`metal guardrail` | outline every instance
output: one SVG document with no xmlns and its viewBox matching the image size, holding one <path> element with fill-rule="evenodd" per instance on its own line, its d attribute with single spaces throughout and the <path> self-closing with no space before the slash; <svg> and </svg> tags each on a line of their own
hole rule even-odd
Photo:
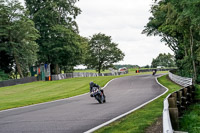
<svg viewBox="0 0 200 133">
<path fill-rule="evenodd" d="M 176 83 L 184 87 L 191 85 L 192 85 L 192 78 L 182 77 L 174 74 L 170 72 L 169 73 L 169 78 Z"/>
<path fill-rule="evenodd" d="M 164 101 L 163 116 L 163 133 L 172 133 L 179 128 L 178 118 L 182 115 L 183 110 L 185 110 L 189 104 L 193 102 L 195 93 L 194 94 L 195 89 L 193 85 L 192 84 L 192 78 L 182 77 L 169 72 L 169 78 L 176 83 L 184 87 L 185 88 L 180 89 L 180 90 L 168 95 L 165 99 Z"/>
<path fill-rule="evenodd" d="M 153 68 L 155 69 L 151 68 L 149 69 L 139 69 L 138 72 L 151 72 L 155 70 L 160 71 L 166 71 L 175 70 L 177 69 L 171 68 Z M 137 70 L 136 69 L 136 71 L 137 71 Z"/>
<path fill-rule="evenodd" d="M 101 74 L 97 73 L 93 73 L 83 72 L 78 72 L 68 73 L 62 74 L 52 75 L 52 80 L 58 80 L 70 78 L 81 77 L 91 77 L 106 76 L 113 76 L 126 74 L 129 72 L 127 71 L 122 71 L 120 72 L 106 73 L 99 73 Z"/>
<path fill-rule="evenodd" d="M 183 113 L 183 111 L 187 109 L 188 105 L 189 105 L 194 102 L 195 91 L 195 87 L 192 85 L 185 87 L 181 89 L 180 90 L 168 95 L 165 99 L 164 101 L 163 116 L 163 133 L 174 133 L 174 130 L 178 130 L 179 126 L 179 118 Z"/>
<path fill-rule="evenodd" d="M 168 95 L 166 99 L 164 101 L 163 118 L 163 133 L 173 133 L 173 129 L 171 123 L 171 121 L 169 113 L 169 108 L 168 97 L 172 94 Z"/>
</svg>

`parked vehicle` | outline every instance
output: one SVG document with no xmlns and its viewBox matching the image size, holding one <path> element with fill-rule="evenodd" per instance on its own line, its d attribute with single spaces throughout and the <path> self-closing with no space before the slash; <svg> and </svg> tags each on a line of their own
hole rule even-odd
<svg viewBox="0 0 200 133">
<path fill-rule="evenodd" d="M 90 96 L 95 98 L 99 103 L 105 103 L 106 101 L 105 96 L 102 91 L 104 91 L 97 88 L 98 87 L 93 87 L 91 92 Z"/>
<path fill-rule="evenodd" d="M 129 70 L 125 67 L 121 68 L 120 67 L 118 71 L 120 72 Z"/>
</svg>

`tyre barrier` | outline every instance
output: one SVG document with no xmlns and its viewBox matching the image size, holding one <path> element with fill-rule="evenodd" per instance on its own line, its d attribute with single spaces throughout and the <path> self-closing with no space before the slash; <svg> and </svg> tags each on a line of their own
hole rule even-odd
<svg viewBox="0 0 200 133">
<path fill-rule="evenodd" d="M 180 90 L 168 95 L 165 99 L 164 101 L 163 116 L 163 133 L 174 133 L 174 131 L 179 129 L 179 117 L 181 117 L 183 113 L 183 111 L 187 109 L 188 106 L 192 103 L 194 103 L 195 99 L 195 87 L 192 85 L 185 87 L 181 89 Z"/>
<path fill-rule="evenodd" d="M 25 77 L 27 78 L 17 79 L 2 81 L 0 81 L 0 87 L 4 87 L 9 86 L 20 84 L 28 83 L 32 82 L 37 81 L 37 77 Z"/>
</svg>

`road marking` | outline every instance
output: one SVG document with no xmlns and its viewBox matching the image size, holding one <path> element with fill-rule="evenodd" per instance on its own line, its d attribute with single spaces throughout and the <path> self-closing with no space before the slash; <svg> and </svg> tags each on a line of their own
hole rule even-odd
<svg viewBox="0 0 200 133">
<path fill-rule="evenodd" d="M 129 111 L 125 113 L 110 120 L 104 123 L 89 130 L 83 133 L 91 133 L 109 124 L 127 115 L 137 110 L 138 109 L 139 109 L 144 106 L 153 101 L 157 99 L 163 95 L 168 92 L 168 88 L 167 88 L 158 82 L 157 78 L 161 77 L 162 76 L 163 76 L 162 74 L 161 76 L 157 77 L 155 77 L 156 82 L 161 86 L 167 90 L 162 94 L 147 102 L 137 107 L 132 110 Z"/>
</svg>

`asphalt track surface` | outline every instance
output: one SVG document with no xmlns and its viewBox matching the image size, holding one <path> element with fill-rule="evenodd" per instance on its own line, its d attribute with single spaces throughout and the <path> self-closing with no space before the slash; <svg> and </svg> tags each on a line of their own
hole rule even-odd
<svg viewBox="0 0 200 133">
<path fill-rule="evenodd" d="M 104 89 L 107 101 L 105 104 L 99 104 L 95 99 L 90 97 L 89 94 L 84 95 L 59 101 L 32 106 L 28 107 L 5 111 L 0 111 L 0 133 L 81 133 L 108 121 L 135 108 L 144 103 L 150 100 L 163 93 L 165 89 L 156 83 L 155 76 L 149 75 L 142 75 L 140 76 L 130 76 L 116 79 L 109 83 Z"/>
</svg>

